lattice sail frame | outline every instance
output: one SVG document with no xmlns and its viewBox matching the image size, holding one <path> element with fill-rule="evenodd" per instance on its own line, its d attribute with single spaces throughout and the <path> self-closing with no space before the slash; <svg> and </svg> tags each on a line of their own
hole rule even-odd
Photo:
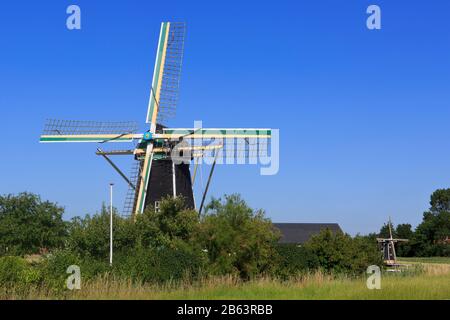
<svg viewBox="0 0 450 320">
<path fill-rule="evenodd" d="M 122 213 L 123 216 L 130 216 L 134 213 L 136 208 L 135 208 L 137 200 L 137 190 L 132 188 L 131 186 L 128 186 L 127 194 L 126 194 L 123 208 Z M 133 162 L 129 177 L 129 180 L 136 186 L 138 185 L 139 181 L 139 177 L 141 173 L 141 167 L 142 163 L 141 161 L 137 161 L 133 159 Z"/>
<path fill-rule="evenodd" d="M 181 22 L 163 22 L 161 26 L 154 71 L 152 83 L 150 90 L 150 95 L 146 122 L 151 124 L 151 131 L 154 132 L 156 126 L 156 122 L 163 124 L 170 118 L 175 115 L 176 108 L 178 101 L 182 62 L 184 49 L 185 29 L 185 23 Z"/>
<path fill-rule="evenodd" d="M 182 65 L 184 51 L 185 29 L 185 23 L 181 22 L 171 22 L 168 34 L 167 47 L 165 57 L 165 61 L 160 93 L 158 117 L 158 123 L 165 124 L 169 118 L 173 118 L 176 113 L 176 108 L 178 103 L 180 82 Z"/>
<path fill-rule="evenodd" d="M 101 134 L 130 134 L 138 132 L 139 126 L 136 121 L 103 122 L 99 121 L 89 121 L 69 120 L 51 119 L 47 119 L 45 123 L 42 135 L 78 135 Z"/>
<path fill-rule="evenodd" d="M 110 142 L 128 142 L 141 136 L 136 133 L 139 127 L 137 122 L 129 121 L 111 122 L 89 121 L 67 120 L 47 119 L 43 132 L 40 138 L 40 142 Z"/>
</svg>

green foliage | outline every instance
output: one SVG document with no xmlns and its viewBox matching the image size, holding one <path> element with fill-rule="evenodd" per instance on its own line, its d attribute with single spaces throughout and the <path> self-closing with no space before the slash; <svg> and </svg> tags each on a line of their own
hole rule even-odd
<svg viewBox="0 0 450 320">
<path fill-rule="evenodd" d="M 155 249 L 150 249 L 140 248 L 130 251 L 122 252 L 116 255 L 114 262 L 114 274 L 120 277 L 126 278 L 130 278 L 134 281 L 139 282 L 165 282 L 171 280 L 179 280 L 184 278 L 191 279 L 195 279 L 205 268 L 206 262 L 206 258 L 201 251 L 195 251 L 187 246 L 182 247 L 180 245 L 178 248 L 162 247 Z"/>
<path fill-rule="evenodd" d="M 313 270 L 317 269 L 319 266 L 319 261 L 316 255 L 310 250 L 303 246 L 292 244 L 279 244 L 275 246 L 276 252 L 277 252 L 273 274 L 284 279 L 288 279 L 293 276 Z"/>
<path fill-rule="evenodd" d="M 263 210 L 253 211 L 238 194 L 237 195 L 225 196 L 225 200 L 213 200 L 206 208 L 207 213 L 203 216 L 197 236 L 197 240 L 203 249 L 207 251 L 211 267 L 211 272 L 215 274 L 236 274 L 244 278 L 248 278 L 269 271 L 271 267 L 275 253 L 274 246 L 279 238 L 279 234 L 273 227 L 269 219 L 265 218 Z"/>
<path fill-rule="evenodd" d="M 382 256 L 379 250 L 375 239 L 368 237 L 358 235 L 352 239 L 353 252 L 352 261 L 352 272 L 357 273 L 365 272 L 368 266 L 372 265 L 383 266 L 383 261 Z"/>
<path fill-rule="evenodd" d="M 67 250 L 58 250 L 53 253 L 46 258 L 39 266 L 42 275 L 45 283 L 49 288 L 57 290 L 61 290 L 65 289 L 65 282 L 68 276 L 69 276 L 66 272 L 67 268 L 72 265 L 76 265 L 80 266 L 82 260 L 79 256 Z"/>
<path fill-rule="evenodd" d="M 0 255 L 22 255 L 26 254 L 37 253 L 42 250 L 50 250 L 62 247 L 66 238 L 66 224 L 62 219 L 63 209 L 55 204 L 47 201 L 42 201 L 39 196 L 28 193 L 22 193 L 16 196 L 12 195 L 0 196 Z"/>
<path fill-rule="evenodd" d="M 398 224 L 395 231 L 396 237 L 403 239 L 411 239 L 414 235 L 411 224 Z"/>
<path fill-rule="evenodd" d="M 416 232 L 421 237 L 426 241 L 435 243 L 443 240 L 450 235 L 450 212 L 442 211 L 437 213 L 427 212 L 424 213 L 423 220 L 421 224 L 417 227 Z"/>
<path fill-rule="evenodd" d="M 402 257 L 407 257 L 413 255 L 414 253 L 413 249 L 412 244 L 414 241 L 414 231 L 412 230 L 412 226 L 409 224 L 399 224 L 396 228 L 395 233 L 397 238 L 403 239 L 407 239 L 410 241 L 406 242 L 398 242 L 396 245 L 396 250 L 397 256 Z"/>
<path fill-rule="evenodd" d="M 13 286 L 21 288 L 21 287 L 34 284 L 38 284 L 41 280 L 41 275 L 39 271 L 31 266 L 25 259 L 19 257 L 9 256 L 0 257 L 0 287 L 8 288 Z"/>
<path fill-rule="evenodd" d="M 306 248 L 316 255 L 319 262 L 319 266 L 327 272 L 331 272 L 354 274 L 359 274 L 363 272 L 371 265 L 382 265 L 381 255 L 376 246 L 376 243 L 365 237 L 358 236 L 353 238 L 346 234 L 340 233 L 332 233 L 329 229 L 325 229 L 305 244 Z"/>
<path fill-rule="evenodd" d="M 107 261 L 100 260 L 89 256 L 81 256 L 78 254 L 66 249 L 67 250 L 58 250 L 47 256 L 43 262 L 37 266 L 42 276 L 44 282 L 47 287 L 58 291 L 62 291 L 66 289 L 66 281 L 69 275 L 67 272 L 68 267 L 72 265 L 80 266 L 81 277 L 82 281 L 93 279 L 98 276 L 108 273 L 110 269 Z"/>
<path fill-rule="evenodd" d="M 68 276 L 61 271 L 73 262 L 81 267 L 83 278 L 99 275 L 111 272 L 122 277 L 128 276 L 137 281 L 163 281 L 171 279 L 180 279 L 183 274 L 195 275 L 200 269 L 204 268 L 204 256 L 201 251 L 192 240 L 194 232 L 198 229 L 199 221 L 198 215 L 195 211 L 186 209 L 184 201 L 181 197 L 174 199 L 170 197 L 162 200 L 159 213 L 150 207 L 141 215 L 136 216 L 136 220 L 121 217 L 115 211 L 113 215 L 113 228 L 114 268 L 110 271 L 106 263 L 109 256 L 109 244 L 110 213 L 104 205 L 101 212 L 91 216 L 87 215 L 83 218 L 74 218 L 69 226 L 69 237 L 66 251 L 57 253 L 48 263 L 50 275 Z M 62 278 L 56 278 L 57 283 L 61 283 Z"/>
<path fill-rule="evenodd" d="M 388 238 L 390 237 L 389 222 L 388 222 L 384 224 L 383 224 L 378 235 L 381 238 Z M 392 230 L 392 236 L 395 237 L 396 237 L 396 235 L 395 231 L 396 231 L 393 227 L 393 225 L 391 226 Z"/>
<path fill-rule="evenodd" d="M 135 221 L 132 219 L 120 217 L 115 211 L 113 215 L 113 241 L 114 251 L 120 251 L 133 250 L 136 248 L 156 248 L 162 246 L 168 246 L 175 247 L 181 242 L 190 243 L 194 232 L 198 228 L 199 220 L 198 214 L 195 211 L 186 209 L 184 201 L 181 197 L 174 199 L 169 197 L 161 201 L 160 212 L 155 212 L 153 208 L 149 208 L 142 214 L 137 216 Z M 75 217 L 71 222 L 69 226 L 69 236 L 67 247 L 74 252 L 84 256 L 87 255 L 100 259 L 107 259 L 109 254 L 110 228 L 110 214 L 107 208 L 103 206 L 101 212 L 91 216 L 88 215 L 83 218 Z"/>
<path fill-rule="evenodd" d="M 417 227 L 411 245 L 411 250 L 415 256 L 445 256 L 450 257 L 450 244 L 446 241 L 450 236 L 450 189 L 438 189 L 430 196 L 430 210 L 424 213 L 422 222 Z"/>
<path fill-rule="evenodd" d="M 197 231 L 199 227 L 199 217 L 197 211 L 186 208 L 185 202 L 182 197 L 173 198 L 168 196 L 160 201 L 160 209 L 157 211 L 150 207 L 145 210 L 144 214 L 137 216 L 136 223 L 138 242 L 138 246 L 143 247 L 152 247 L 156 248 L 162 246 L 167 246 L 176 247 L 181 242 L 187 243 L 194 245 L 193 241 L 193 236 Z"/>
<path fill-rule="evenodd" d="M 438 189 L 431 195 L 430 206 L 431 204 L 430 211 L 424 213 L 422 223 L 417 227 L 416 232 L 418 235 L 426 239 L 426 241 L 435 243 L 440 242 L 450 236 L 450 189 Z"/>
<path fill-rule="evenodd" d="M 91 256 L 98 259 L 107 259 L 109 254 L 110 238 L 110 214 L 105 206 L 103 206 L 101 212 L 91 216 L 87 215 L 83 218 L 77 217 L 72 219 L 68 229 L 69 235 L 66 247 L 71 251 L 84 256 Z M 123 218 L 113 211 L 113 233 L 114 237 L 113 242 L 115 250 L 129 249 L 134 248 L 136 236 L 136 229 L 132 220 Z"/>
<path fill-rule="evenodd" d="M 431 195 L 430 200 L 430 210 L 431 212 L 436 213 L 444 211 L 450 212 L 450 189 L 438 189 Z"/>
</svg>

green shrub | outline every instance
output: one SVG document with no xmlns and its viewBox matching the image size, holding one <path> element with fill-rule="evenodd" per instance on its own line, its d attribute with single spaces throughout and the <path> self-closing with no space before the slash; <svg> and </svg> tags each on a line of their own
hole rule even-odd
<svg viewBox="0 0 450 320">
<path fill-rule="evenodd" d="M 197 231 L 199 226 L 199 216 L 196 211 L 186 207 L 185 199 L 182 196 L 175 198 L 168 196 L 160 200 L 160 207 L 157 211 L 152 207 L 148 207 L 143 214 L 138 215 L 135 224 L 136 232 L 138 240 L 136 244 L 138 246 L 154 248 L 164 246 L 172 247 L 177 243 L 182 242 L 193 245 L 192 238 Z"/>
<path fill-rule="evenodd" d="M 59 250 L 48 256 L 39 266 L 43 280 L 48 287 L 52 289 L 61 290 L 66 289 L 66 280 L 71 275 L 67 273 L 68 267 L 72 265 L 80 266 L 81 281 L 90 280 L 110 272 L 108 261 L 101 260 L 87 255 L 82 257 L 80 255 L 69 250 Z"/>
<path fill-rule="evenodd" d="M 92 279 L 98 276 L 104 275 L 111 272 L 111 268 L 109 264 L 109 260 L 105 259 L 99 259 L 89 256 L 83 256 L 81 263 L 80 268 L 83 279 L 88 280 Z"/>
<path fill-rule="evenodd" d="M 105 206 L 103 206 L 101 212 L 91 216 L 87 215 L 83 218 L 77 217 L 73 218 L 68 227 L 69 232 L 69 236 L 66 247 L 75 253 L 85 256 L 91 256 L 100 259 L 107 260 L 109 256 L 110 236 L 110 214 Z M 135 234 L 136 228 L 133 220 L 122 217 L 115 212 L 113 218 L 114 250 L 131 249 L 135 244 Z"/>
<path fill-rule="evenodd" d="M 184 278 L 193 279 L 200 275 L 206 264 L 206 260 L 202 252 L 196 252 L 186 247 L 179 246 L 178 248 L 161 247 L 154 249 L 148 249 L 142 248 L 117 254 L 113 265 L 114 274 L 124 278 L 130 278 L 134 281 L 139 282 L 164 282 L 172 280 L 180 280 Z"/>
<path fill-rule="evenodd" d="M 59 250 L 47 256 L 45 260 L 38 266 L 42 274 L 43 280 L 45 284 L 48 288 L 58 290 L 62 290 L 66 288 L 66 279 L 70 275 L 66 273 L 68 267 L 72 265 L 80 265 L 81 259 L 75 254 L 67 250 Z"/>
<path fill-rule="evenodd" d="M 294 244 L 279 244 L 274 248 L 276 248 L 277 256 L 275 260 L 275 264 L 273 274 L 284 279 L 312 270 L 319 268 L 319 262 L 317 256 L 315 255 L 309 250 L 303 246 L 299 246 Z"/>
<path fill-rule="evenodd" d="M 26 260 L 20 257 L 10 256 L 0 257 L 0 287 L 12 287 L 21 288 L 24 286 L 35 284 L 39 284 L 42 278 L 41 274 L 37 268 L 33 268 Z"/>
<path fill-rule="evenodd" d="M 197 241 L 201 248 L 207 250 L 209 260 L 211 265 L 210 269 L 213 274 L 233 274 L 245 279 L 262 274 L 267 273 L 272 269 L 275 253 L 274 247 L 279 237 L 279 233 L 273 226 L 270 220 L 265 217 L 264 211 L 251 209 L 240 196 L 236 195 L 225 196 L 224 200 L 214 200 L 206 207 L 207 211 L 206 215 L 202 217 L 199 231 L 197 235 Z"/>
</svg>

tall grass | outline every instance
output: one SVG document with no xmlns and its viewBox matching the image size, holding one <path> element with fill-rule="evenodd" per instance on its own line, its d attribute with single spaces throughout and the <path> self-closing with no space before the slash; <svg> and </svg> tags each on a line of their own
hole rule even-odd
<svg viewBox="0 0 450 320">
<path fill-rule="evenodd" d="M 94 280 L 83 282 L 81 290 L 73 291 L 67 291 L 58 295 L 45 288 L 30 288 L 25 292 L 13 288 L 9 290 L 0 289 L 0 299 L 450 299 L 450 266 L 444 267 L 436 265 L 425 265 L 422 269 L 414 267 L 405 272 L 392 274 L 382 274 L 382 290 L 369 290 L 366 286 L 366 281 L 365 277 L 355 278 L 326 274 L 320 271 L 297 276 L 287 281 L 266 277 L 244 282 L 237 278 L 232 276 L 204 278 L 194 282 L 187 280 L 162 284 L 148 284 L 136 283 L 129 280 L 119 279 L 108 276 L 100 277 Z"/>
</svg>

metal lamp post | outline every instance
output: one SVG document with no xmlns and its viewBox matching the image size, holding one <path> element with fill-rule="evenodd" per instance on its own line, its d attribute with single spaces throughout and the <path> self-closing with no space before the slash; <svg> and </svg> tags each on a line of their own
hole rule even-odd
<svg viewBox="0 0 450 320">
<path fill-rule="evenodd" d="M 110 183 L 110 262 L 109 260 L 110 266 L 112 266 L 113 256 L 113 188 L 114 184 L 112 183 Z"/>
</svg>

